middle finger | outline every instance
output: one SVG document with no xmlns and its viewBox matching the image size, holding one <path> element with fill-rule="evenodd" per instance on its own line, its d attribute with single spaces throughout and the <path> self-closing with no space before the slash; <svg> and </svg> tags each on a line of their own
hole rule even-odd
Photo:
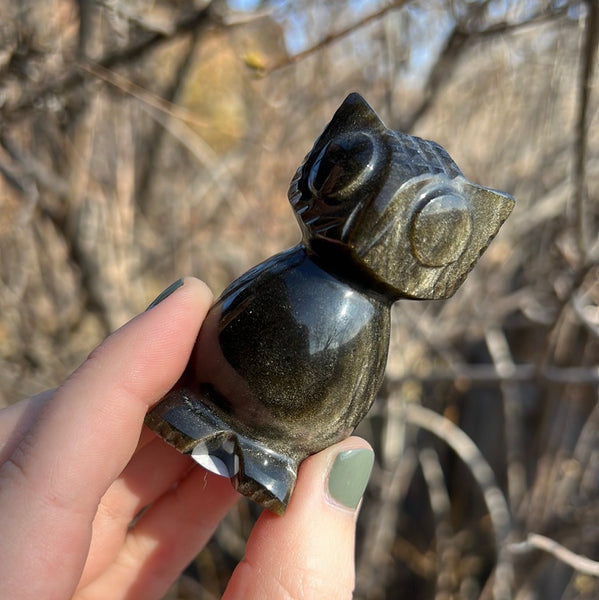
<svg viewBox="0 0 599 600">
<path fill-rule="evenodd" d="M 195 464 L 190 457 L 182 454 L 155 436 L 137 451 L 121 474 L 109 488 L 102 498 L 93 522 L 93 535 L 85 571 L 86 578 L 93 578 L 109 564 L 119 552 L 131 523 L 143 508 L 151 504 L 175 486 Z"/>
</svg>

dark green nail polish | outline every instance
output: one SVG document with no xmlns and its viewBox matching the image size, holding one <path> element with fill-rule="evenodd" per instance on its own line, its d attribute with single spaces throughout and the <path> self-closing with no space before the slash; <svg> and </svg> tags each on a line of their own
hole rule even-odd
<svg viewBox="0 0 599 600">
<path fill-rule="evenodd" d="M 164 300 L 184 284 L 184 279 L 180 278 L 168 287 L 156 297 L 154 301 L 148 306 L 146 310 L 148 310 L 154 307 L 158 304 Z"/>
<path fill-rule="evenodd" d="M 368 449 L 355 449 L 342 452 L 335 459 L 328 478 L 328 489 L 330 497 L 339 504 L 351 509 L 356 509 L 366 488 L 374 462 L 374 453 Z"/>
</svg>

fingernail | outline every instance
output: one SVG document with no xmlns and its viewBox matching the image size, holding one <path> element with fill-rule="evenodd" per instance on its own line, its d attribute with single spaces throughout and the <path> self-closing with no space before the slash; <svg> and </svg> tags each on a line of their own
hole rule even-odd
<svg viewBox="0 0 599 600">
<path fill-rule="evenodd" d="M 341 452 L 336 458 L 329 473 L 328 486 L 329 495 L 335 502 L 353 510 L 356 509 L 365 490 L 371 473 L 374 461 L 374 452 L 369 449 L 363 448 Z"/>
<path fill-rule="evenodd" d="M 146 311 L 154 307 L 164 300 L 184 284 L 184 279 L 180 278 L 168 287 L 157 296 L 147 308 Z"/>
</svg>

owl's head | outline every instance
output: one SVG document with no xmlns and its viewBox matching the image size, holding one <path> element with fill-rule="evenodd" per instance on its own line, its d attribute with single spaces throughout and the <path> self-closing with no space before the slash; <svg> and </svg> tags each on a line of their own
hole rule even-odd
<svg viewBox="0 0 599 600">
<path fill-rule="evenodd" d="M 366 279 L 393 298 L 441 299 L 449 297 L 456 291 L 512 210 L 515 201 L 511 196 L 469 182 L 443 148 L 435 143 L 388 129 L 360 94 L 353 93 L 348 96 L 335 114 L 294 176 L 289 189 L 289 199 L 300 225 L 305 243 L 324 259 L 329 252 L 335 259 L 346 274 L 352 268 L 362 280 Z"/>
</svg>

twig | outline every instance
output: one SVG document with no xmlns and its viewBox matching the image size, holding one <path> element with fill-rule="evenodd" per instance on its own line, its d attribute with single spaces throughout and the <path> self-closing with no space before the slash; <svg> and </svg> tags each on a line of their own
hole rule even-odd
<svg viewBox="0 0 599 600">
<path fill-rule="evenodd" d="M 327 46 L 351 34 L 369 23 L 381 18 L 388 12 L 402 7 L 411 0 L 395 0 L 379 10 L 368 15 L 359 21 L 350 25 L 342 30 L 330 34 L 312 46 L 273 65 L 264 70 L 264 74 L 268 74 L 280 69 L 297 63 Z"/>
<path fill-rule="evenodd" d="M 509 508 L 505 498 L 495 481 L 494 473 L 478 448 L 467 434 L 448 419 L 427 408 L 414 404 L 407 404 L 406 409 L 406 421 L 436 435 L 451 447 L 469 469 L 481 489 L 495 531 L 497 548 L 501 547 L 509 531 L 511 518 Z"/>
<path fill-rule="evenodd" d="M 400 514 L 398 508 L 403 497 L 407 491 L 417 465 L 417 457 L 413 448 L 408 448 L 400 460 L 396 461 L 394 466 L 381 472 L 378 482 L 373 476 L 373 484 L 378 483 L 378 500 L 376 510 L 368 513 L 369 519 L 362 551 L 358 564 L 357 570 L 358 594 L 371 591 L 376 587 L 384 589 L 390 574 L 388 558 L 392 551 L 398 521 Z"/>
<path fill-rule="evenodd" d="M 224 206 L 231 207 L 230 197 L 235 197 L 237 202 L 247 202 L 246 196 L 237 183 L 233 174 L 230 170 L 228 161 L 218 156 L 210 146 L 201 137 L 185 123 L 180 120 L 166 118 L 164 112 L 142 105 L 145 112 L 157 122 L 175 139 L 201 164 L 206 165 L 210 177 L 221 194 Z"/>
<path fill-rule="evenodd" d="M 457 551 L 458 546 L 455 542 L 452 530 L 450 515 L 451 507 L 451 501 L 446 485 L 444 475 L 437 452 L 432 447 L 424 447 L 419 452 L 419 461 L 426 484 L 430 504 L 433 514 L 435 526 L 436 566 L 436 598 L 451 596 L 455 579 L 451 574 L 455 572 L 456 560 L 459 555 Z M 447 552 L 452 547 L 456 552 Z"/>
<path fill-rule="evenodd" d="M 439 55 L 435 64 L 431 70 L 425 87 L 426 91 L 422 101 L 413 113 L 408 118 L 401 122 L 400 129 L 404 131 L 412 131 L 417 123 L 422 119 L 431 106 L 433 102 L 438 96 L 438 92 L 444 82 L 450 80 L 456 66 L 459 58 L 471 39 L 469 35 L 455 28 L 448 37 L 443 49 Z"/>
<path fill-rule="evenodd" d="M 567 16 L 571 7 L 567 2 L 564 6 L 556 10 L 547 9 L 543 10 L 536 14 L 531 16 L 524 21 L 516 22 L 506 22 L 508 21 L 499 22 L 481 30 L 467 30 L 471 35 L 479 38 L 483 38 L 502 35 L 519 31 L 545 24 L 559 18 Z"/>
<path fill-rule="evenodd" d="M 596 459 L 597 433 L 599 429 L 599 403 L 596 403 L 582 426 L 571 455 L 573 464 L 577 464 L 577 468 L 563 468 L 568 458 L 558 464 L 560 474 L 557 481 L 553 486 L 551 494 L 556 513 L 563 514 L 572 508 L 572 497 L 595 498 L 599 482 L 598 474 L 599 466 Z"/>
<path fill-rule="evenodd" d="M 423 475 L 426 482 L 430 503 L 437 525 L 446 520 L 451 507 L 451 501 L 446 487 L 444 483 L 444 474 L 436 451 L 432 448 L 427 447 L 420 450 L 419 455 L 419 462 L 421 466 Z"/>
<path fill-rule="evenodd" d="M 407 404 L 406 409 L 406 419 L 408 423 L 415 425 L 437 436 L 450 446 L 468 468 L 481 490 L 489 515 L 494 530 L 498 561 L 493 588 L 494 597 L 498 600 L 510 598 L 513 579 L 513 571 L 511 563 L 504 558 L 505 542 L 510 531 L 511 521 L 511 516 L 509 507 L 505 497 L 495 482 L 495 476 L 490 466 L 477 447 L 467 434 L 448 419 L 427 408 L 414 404 Z"/>
<path fill-rule="evenodd" d="M 160 172 L 156 167 L 156 161 L 163 146 L 163 141 L 166 130 L 155 119 L 143 143 L 149 148 L 139 162 L 136 190 L 137 203 L 141 210 L 142 214 L 145 214 L 153 185 Z M 174 76 L 171 82 L 161 90 L 162 99 L 173 105 L 180 94 L 190 73 L 198 42 L 199 35 L 193 34 L 189 38 L 189 42 L 182 57 L 174 69 Z"/>
<path fill-rule="evenodd" d="M 91 33 L 93 14 L 93 2 L 90 0 L 77 0 L 79 21 L 78 50 L 79 56 L 82 57 L 86 56 L 87 52 L 87 48 Z"/>
<path fill-rule="evenodd" d="M 500 384 L 503 401 L 503 410 L 505 422 L 504 431 L 506 438 L 507 469 L 509 501 L 512 509 L 516 510 L 526 491 L 526 470 L 523 463 L 524 449 L 524 439 L 522 409 L 522 399 L 520 395 L 520 386 L 508 376 L 517 368 L 514 363 L 508 341 L 503 331 L 497 327 L 486 331 L 485 339 L 488 350 L 498 374 L 507 377 Z"/>
<path fill-rule="evenodd" d="M 181 35 L 193 32 L 197 32 L 201 29 L 222 24 L 209 4 L 176 23 L 169 32 L 157 31 L 147 35 L 143 40 L 133 43 L 124 49 L 120 49 L 106 55 L 97 61 L 96 65 L 108 69 L 131 62 L 153 49 Z M 25 116 L 43 100 L 50 95 L 65 93 L 81 84 L 83 77 L 79 62 L 75 62 L 63 77 L 56 76 L 28 94 L 24 94 L 23 98 L 15 105 L 7 107 L 4 117 L 13 120 L 20 116 Z"/>
<path fill-rule="evenodd" d="M 599 325 L 592 321 L 585 313 L 585 307 L 588 306 L 584 301 L 586 300 L 585 295 L 578 290 L 572 294 L 571 300 L 571 304 L 575 314 L 581 322 L 591 334 L 597 338 L 599 338 Z"/>
<path fill-rule="evenodd" d="M 425 87 L 426 91 L 422 101 L 410 117 L 401 124 L 401 129 L 405 131 L 412 131 L 416 124 L 428 111 L 434 101 L 438 96 L 438 92 L 445 82 L 450 80 L 457 65 L 460 57 L 472 38 L 470 32 L 463 30 L 458 23 L 446 39 L 444 47 L 438 56 L 435 64 L 429 73 L 428 80 Z M 471 6 L 467 16 L 468 21 L 476 19 L 486 10 L 489 0 Z"/>
<path fill-rule="evenodd" d="M 125 3 L 117 3 L 106 0 L 97 0 L 95 1 L 106 10 L 112 12 L 125 20 L 134 26 L 144 31 L 151 33 L 161 33 L 165 35 L 172 35 L 173 31 L 173 24 L 162 23 L 147 17 L 137 14 L 134 9 L 129 6 Z"/>
<path fill-rule="evenodd" d="M 567 13 L 567 6 L 556 12 L 545 11 L 534 15 L 524 22 L 514 23 L 503 22 L 480 30 L 475 30 L 464 27 L 458 23 L 447 39 L 444 47 L 439 55 L 435 64 L 430 73 L 425 87 L 427 91 L 421 103 L 406 120 L 402 121 L 400 128 L 404 131 L 411 131 L 429 109 L 432 103 L 438 96 L 438 91 L 446 81 L 450 81 L 459 58 L 468 45 L 487 36 L 499 36 L 529 26 L 535 26 L 562 16 Z M 480 4 L 473 5 L 465 21 L 470 22 L 483 14 L 489 2 L 484 2 Z"/>
<path fill-rule="evenodd" d="M 527 537 L 526 541 L 510 544 L 508 547 L 511 552 L 515 554 L 526 553 L 536 549 L 542 550 L 549 553 L 562 562 L 570 566 L 578 572 L 595 577 L 599 577 L 599 562 L 578 554 L 568 549 L 554 540 L 545 536 L 531 532 Z"/>
<path fill-rule="evenodd" d="M 170 116 L 172 116 L 188 124 L 200 127 L 205 127 L 209 124 L 200 118 L 193 112 L 185 108 L 167 100 L 142 87 L 116 72 L 108 69 L 97 63 L 87 62 L 83 62 L 78 64 L 81 69 L 127 94 L 155 109 Z"/>
<path fill-rule="evenodd" d="M 387 383 L 391 386 L 398 386 L 408 380 L 414 380 L 424 382 L 448 382 L 457 381 L 481 385 L 488 384 L 495 384 L 503 382 L 523 382 L 544 381 L 553 383 L 587 385 L 596 386 L 599 382 L 599 366 L 579 367 L 559 367 L 555 366 L 539 367 L 530 364 L 516 365 L 508 372 L 498 373 L 494 365 L 469 364 L 467 365 L 454 365 L 446 371 L 434 371 L 425 375 L 414 372 L 406 373 L 399 377 L 388 378 Z"/>
<path fill-rule="evenodd" d="M 577 240 L 581 263 L 585 264 L 588 258 L 588 253 L 592 235 L 590 228 L 591 220 L 588 213 L 586 183 L 586 166 L 588 131 L 588 109 L 592 83 L 592 78 L 599 37 L 599 5 L 596 0 L 586 0 L 587 13 L 584 39 L 581 49 L 581 61 L 578 85 L 578 101 L 575 134 L 573 177 L 573 205 L 575 213 L 575 223 L 577 231 Z"/>
<path fill-rule="evenodd" d="M 53 172 L 44 164 L 33 156 L 24 152 L 20 149 L 6 136 L 0 132 L 0 146 L 4 147 L 10 156 L 22 169 L 25 175 L 29 176 L 38 184 L 42 187 L 53 192 L 59 198 L 64 199 L 68 197 L 69 191 L 69 183 L 57 174 Z"/>
</svg>

